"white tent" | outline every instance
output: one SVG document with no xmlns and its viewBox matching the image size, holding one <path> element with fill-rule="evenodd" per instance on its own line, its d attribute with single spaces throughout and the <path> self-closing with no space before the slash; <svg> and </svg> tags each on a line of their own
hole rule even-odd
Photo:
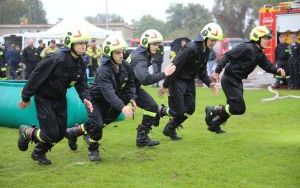
<svg viewBox="0 0 300 188">
<path fill-rule="evenodd" d="M 63 39 L 67 32 L 71 31 L 70 32 L 79 30 L 83 31 L 88 32 L 90 33 L 92 38 L 103 40 L 109 35 L 113 35 L 122 36 L 122 32 L 120 31 L 113 31 L 102 29 L 91 24 L 84 19 L 82 18 L 66 18 L 59 22 L 59 23 L 48 30 L 44 32 L 36 33 L 37 35 L 38 33 L 38 38 L 48 38 L 59 39 Z"/>
</svg>

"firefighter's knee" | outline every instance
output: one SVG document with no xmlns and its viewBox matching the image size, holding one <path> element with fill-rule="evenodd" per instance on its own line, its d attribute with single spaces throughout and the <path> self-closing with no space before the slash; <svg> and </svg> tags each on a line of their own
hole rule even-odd
<svg viewBox="0 0 300 188">
<path fill-rule="evenodd" d="M 46 140 L 42 139 L 42 140 L 48 143 L 57 143 L 62 140 L 65 136 L 65 135 L 57 133 L 58 134 L 54 134 L 47 138 L 50 138 L 48 139 L 44 139 Z"/>
<path fill-rule="evenodd" d="M 102 125 L 96 125 L 98 126 L 93 126 L 89 128 L 88 133 L 90 136 L 90 138 L 94 140 L 94 141 L 98 141 L 101 140 L 102 136 Z"/>
</svg>

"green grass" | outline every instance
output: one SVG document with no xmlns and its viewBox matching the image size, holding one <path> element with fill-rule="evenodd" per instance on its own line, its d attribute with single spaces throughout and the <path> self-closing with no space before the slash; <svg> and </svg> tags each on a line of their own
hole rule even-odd
<svg viewBox="0 0 300 188">
<path fill-rule="evenodd" d="M 184 128 L 179 130 L 179 134 L 183 137 L 183 141 L 175 142 L 164 137 L 161 132 L 168 118 L 162 118 L 160 127 L 156 127 L 152 130 L 151 137 L 161 141 L 160 145 L 154 148 L 135 148 L 136 125 L 141 121 L 141 110 L 136 115 L 135 120 L 129 120 L 113 123 L 104 129 L 104 136 L 101 143 L 105 151 L 101 150 L 103 161 L 97 164 L 89 162 L 87 156 L 87 147 L 80 137 L 79 142 L 79 149 L 76 153 L 69 150 L 65 139 L 54 147 L 47 156 L 51 159 L 53 164 L 49 166 L 40 166 L 35 162 L 31 160 L 30 155 L 33 148 L 33 143 L 27 152 L 18 151 L 17 144 L 18 130 L 10 128 L 0 128 L 0 187 L 88 187 L 106 187 L 127 188 L 141 187 L 146 188 L 185 187 L 189 188 L 194 187 L 241 187 L 246 188 L 265 187 L 296 187 L 300 187 L 300 107 L 300 100 L 294 99 L 287 99 L 264 103 L 260 102 L 262 98 L 272 96 L 265 90 L 245 90 L 245 96 L 247 110 L 245 115 L 231 117 L 225 127 L 227 134 L 219 135 L 208 132 L 205 125 L 203 109 L 208 104 L 224 104 L 225 100 L 223 94 L 217 97 L 210 96 L 208 89 L 197 89 L 197 110 L 184 124 Z M 281 95 L 291 94 L 300 95 L 300 91 L 281 91 Z M 167 97 L 157 99 L 157 103 L 166 103 Z M 152 88 L 146 88 L 154 97 L 157 91 Z"/>
</svg>

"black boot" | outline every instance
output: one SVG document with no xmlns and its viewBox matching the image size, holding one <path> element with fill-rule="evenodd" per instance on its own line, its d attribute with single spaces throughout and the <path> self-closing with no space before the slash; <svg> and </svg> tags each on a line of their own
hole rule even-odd
<svg viewBox="0 0 300 188">
<path fill-rule="evenodd" d="M 159 141 L 151 140 L 148 135 L 151 129 L 151 126 L 147 126 L 140 124 L 137 128 L 137 129 L 136 146 L 139 147 L 149 146 L 150 147 L 157 145 L 161 144 L 160 143 Z"/>
<path fill-rule="evenodd" d="M 89 152 L 88 154 L 89 160 L 93 162 L 100 161 L 101 159 L 99 151 L 99 143 L 97 142 L 89 142 L 89 146 L 88 148 Z"/>
<path fill-rule="evenodd" d="M 66 137 L 68 140 L 68 144 L 71 150 L 75 151 L 75 149 L 76 151 L 78 147 L 77 144 L 77 137 L 81 136 L 82 134 L 83 136 L 83 132 L 80 126 L 81 125 L 78 125 L 71 128 L 68 128 L 66 132 Z"/>
<path fill-rule="evenodd" d="M 212 132 L 214 132 L 218 134 L 225 133 L 225 131 L 220 128 L 221 124 L 225 123 L 230 116 L 228 114 L 225 110 L 225 107 L 223 106 L 207 106 L 205 109 L 206 116 L 205 119 L 206 123 L 208 126 L 208 130 Z"/>
<path fill-rule="evenodd" d="M 29 148 L 28 147 L 29 142 L 33 140 L 32 136 L 35 129 L 35 128 L 25 125 L 21 125 L 19 128 L 19 132 L 18 147 L 20 151 L 25 151 Z"/>
<path fill-rule="evenodd" d="M 31 158 L 36 161 L 38 161 L 38 164 L 41 165 L 50 165 L 51 163 L 51 162 L 46 156 L 46 152 L 50 150 L 51 149 L 53 145 L 48 143 L 46 143 L 38 142 L 35 146 L 35 147 L 31 155 Z"/>
<path fill-rule="evenodd" d="M 174 121 L 171 118 L 170 120 L 166 125 L 163 131 L 163 133 L 164 135 L 169 137 L 173 140 L 177 141 L 183 139 L 177 135 L 176 128 L 180 126 L 181 125 L 176 125 Z"/>
<path fill-rule="evenodd" d="M 156 114 L 156 116 L 153 122 L 154 127 L 155 126 L 159 126 L 160 120 L 161 117 L 168 116 L 167 109 L 168 111 L 168 106 L 167 108 L 164 104 L 160 104 L 162 105 L 159 105 L 158 110 Z"/>
</svg>

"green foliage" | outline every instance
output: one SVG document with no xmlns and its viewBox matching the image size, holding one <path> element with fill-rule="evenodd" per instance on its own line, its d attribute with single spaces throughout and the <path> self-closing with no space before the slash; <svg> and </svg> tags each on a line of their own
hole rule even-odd
<svg viewBox="0 0 300 188">
<path fill-rule="evenodd" d="M 144 15 L 139 21 L 133 20 L 134 34 L 135 37 L 139 38 L 145 30 L 150 29 L 155 29 L 159 31 L 163 36 L 165 39 L 165 37 L 169 31 L 168 25 L 164 22 L 151 16 L 152 15 Z"/>
<path fill-rule="evenodd" d="M 24 16 L 28 11 L 28 8 L 23 1 L 19 0 L 1 0 L 0 3 L 0 24 L 19 24 L 20 22 L 20 18 Z"/>
<path fill-rule="evenodd" d="M 217 21 L 221 26 L 226 37 L 247 37 L 251 30 L 256 24 L 258 20 L 258 12 L 261 7 L 266 4 L 276 5 L 280 2 L 283 2 L 287 0 L 238 0 L 240 1 L 234 0 L 215 0 L 215 5 L 212 12 L 215 17 Z"/>
<path fill-rule="evenodd" d="M 106 15 L 104 14 L 98 14 L 94 17 L 90 16 L 86 17 L 86 20 L 92 23 L 95 23 L 102 24 L 106 23 Z M 124 19 L 119 15 L 114 14 L 110 14 L 108 15 L 109 23 L 124 23 Z"/>
<path fill-rule="evenodd" d="M 167 21 L 166 23 L 149 15 L 144 16 L 138 21 L 134 20 L 133 25 L 135 29 L 134 36 L 139 37 L 145 30 L 150 28 L 154 28 L 161 32 L 165 40 L 172 40 L 178 37 L 186 36 L 192 38 L 194 38 L 196 34 L 199 34 L 203 26 L 213 20 L 213 18 L 211 14 L 203 5 L 190 3 L 186 5 L 180 4 L 171 4 L 169 8 L 166 11 L 167 17 Z"/>
<path fill-rule="evenodd" d="M 30 24 L 47 24 L 46 13 L 46 12 L 43 7 L 43 3 L 39 0 L 24 0 L 24 2 L 28 8 L 28 13 L 27 11 L 26 15 L 28 19 Z"/>
<path fill-rule="evenodd" d="M 66 139 L 55 145 L 47 156 L 51 159 L 53 164 L 46 167 L 37 165 L 30 157 L 33 147 L 33 143 L 27 152 L 18 151 L 16 142 L 18 133 L 17 129 L 5 128 L 0 128 L 0 146 L 1 150 L 0 161 L 0 187 L 28 187 L 32 188 L 39 187 L 86 187 L 133 188 L 137 187 L 150 188 L 156 187 L 169 188 L 197 188 L 202 187 L 213 188 L 217 187 L 228 188 L 236 187 L 251 188 L 265 187 L 270 188 L 296 188 L 300 187 L 299 174 L 300 168 L 299 157 L 300 153 L 299 100 L 295 99 L 287 99 L 264 103 L 260 102 L 262 98 L 272 96 L 265 90 L 245 90 L 245 98 L 247 106 L 247 111 L 244 115 L 231 117 L 225 126 L 226 134 L 219 135 L 208 132 L 204 121 L 204 106 L 209 105 L 224 104 L 225 100 L 224 96 L 212 97 L 207 89 L 197 88 L 197 100 L 195 113 L 183 124 L 184 128 L 177 131 L 184 139 L 175 143 L 162 135 L 162 129 L 169 118 L 163 118 L 159 127 L 154 127 L 150 135 L 154 139 L 160 140 L 161 144 L 154 148 L 135 148 L 136 125 L 141 121 L 142 111 L 138 110 L 134 120 L 130 119 L 122 122 L 116 122 L 105 127 L 101 146 L 105 151 L 101 149 L 103 159 L 98 165 L 88 161 L 86 145 L 80 137 L 78 140 L 79 148 L 77 152 L 73 152 L 68 149 Z M 286 95 L 292 94 L 300 96 L 300 91 L 281 91 L 280 93 Z M 146 86 L 152 96 L 156 96 L 157 90 Z M 167 97 L 156 99 L 159 104 L 167 102 Z"/>
<path fill-rule="evenodd" d="M 1 0 L 0 3 L 0 24 L 20 24 L 20 19 L 24 18 L 28 18 L 28 23 L 31 24 L 45 24 L 47 23 L 45 10 L 43 9 L 43 5 L 41 1 L 39 0 Z"/>
<path fill-rule="evenodd" d="M 173 39 L 179 37 L 186 36 L 192 38 L 196 37 L 194 36 L 198 34 L 199 34 L 204 25 L 208 23 L 213 21 L 213 18 L 211 13 L 203 5 L 190 3 L 186 5 L 186 6 L 182 4 L 171 4 L 169 8 L 166 10 L 167 18 L 167 23 L 173 32 L 168 35 L 168 38 Z"/>
</svg>

